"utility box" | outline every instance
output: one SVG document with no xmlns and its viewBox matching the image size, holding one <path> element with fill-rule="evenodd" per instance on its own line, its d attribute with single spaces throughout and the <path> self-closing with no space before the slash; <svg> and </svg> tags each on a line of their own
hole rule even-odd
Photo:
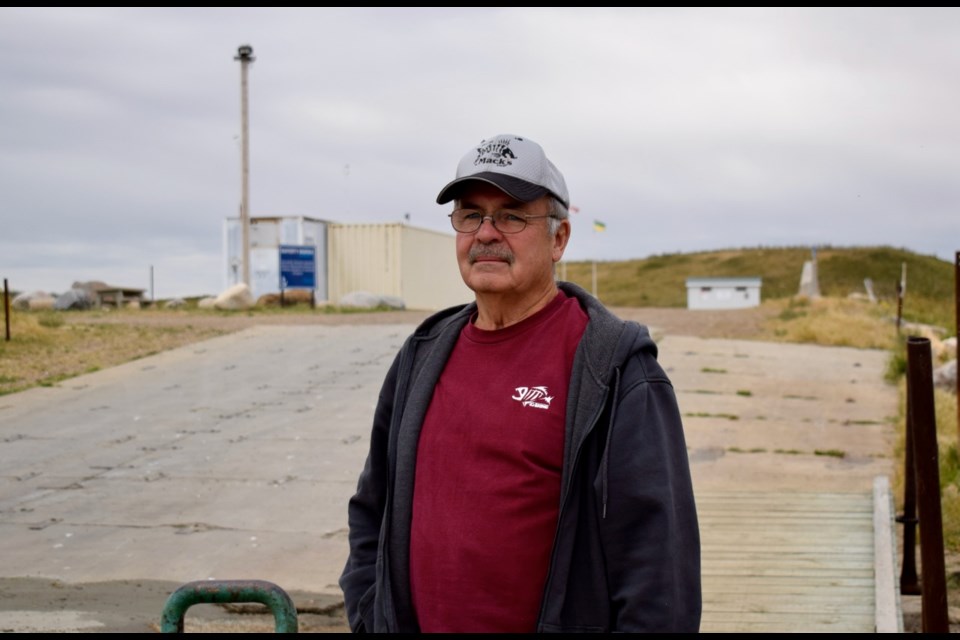
<svg viewBox="0 0 960 640">
<path fill-rule="evenodd" d="M 323 220 L 301 216 L 297 217 L 265 217 L 251 218 L 249 231 L 250 277 L 251 292 L 255 300 L 266 294 L 278 294 L 281 290 L 281 247 L 294 246 L 315 248 L 316 271 L 314 281 L 314 300 L 319 301 L 328 300 L 327 253 L 327 230 L 329 223 Z M 238 218 L 227 218 L 224 223 L 225 289 L 243 281 L 243 236 L 242 221 Z"/>
<path fill-rule="evenodd" d="M 335 304 L 346 294 L 358 291 L 400 298 L 408 309 L 435 310 L 472 301 L 474 297 L 473 292 L 464 284 L 458 268 L 454 235 L 415 227 L 399 223 L 377 224 L 332 224 L 328 225 L 329 275 L 329 300 Z"/>
<path fill-rule="evenodd" d="M 762 279 L 758 277 L 694 277 L 686 279 L 688 309 L 733 309 L 759 306 Z"/>
</svg>

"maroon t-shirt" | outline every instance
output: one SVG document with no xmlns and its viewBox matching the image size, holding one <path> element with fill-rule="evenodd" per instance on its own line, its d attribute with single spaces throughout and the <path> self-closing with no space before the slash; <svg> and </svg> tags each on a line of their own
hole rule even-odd
<svg viewBox="0 0 960 640">
<path fill-rule="evenodd" d="M 535 632 L 557 522 L 568 388 L 574 354 L 588 320 L 578 302 L 561 291 L 549 305 L 532 316 L 503 330 L 485 331 L 467 323 L 438 382 L 419 439 L 413 503 L 410 555 L 412 599 L 422 632 Z"/>
</svg>

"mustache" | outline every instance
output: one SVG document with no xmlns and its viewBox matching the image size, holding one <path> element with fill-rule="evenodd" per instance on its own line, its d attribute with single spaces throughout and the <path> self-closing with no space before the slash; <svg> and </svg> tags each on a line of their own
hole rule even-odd
<svg viewBox="0 0 960 640">
<path fill-rule="evenodd" d="M 487 245 L 475 244 L 470 249 L 468 253 L 468 259 L 471 265 L 481 258 L 491 258 L 503 260 L 512 265 L 515 259 L 511 251 L 506 247 L 502 245 Z"/>
</svg>

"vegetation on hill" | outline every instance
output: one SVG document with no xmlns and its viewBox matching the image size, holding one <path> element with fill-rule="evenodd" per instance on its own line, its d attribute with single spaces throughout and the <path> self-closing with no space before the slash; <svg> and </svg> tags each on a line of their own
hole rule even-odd
<svg viewBox="0 0 960 640">
<path fill-rule="evenodd" d="M 686 279 L 693 277 L 758 277 L 762 279 L 761 295 L 763 300 L 783 300 L 798 295 L 804 263 L 814 256 L 809 247 L 775 248 L 762 247 L 657 255 L 642 259 L 596 263 L 596 295 L 608 305 L 627 307 L 687 307 Z M 954 332 L 954 264 L 941 259 L 890 247 L 845 247 L 818 247 L 816 254 L 819 289 L 824 298 L 845 298 L 851 295 L 867 296 L 865 280 L 870 279 L 877 300 L 896 304 L 903 266 L 906 265 L 906 284 L 902 312 L 905 321 L 934 325 Z M 589 291 L 593 290 L 593 263 L 589 261 L 563 263 L 559 268 L 561 277 L 578 284 Z"/>
</svg>

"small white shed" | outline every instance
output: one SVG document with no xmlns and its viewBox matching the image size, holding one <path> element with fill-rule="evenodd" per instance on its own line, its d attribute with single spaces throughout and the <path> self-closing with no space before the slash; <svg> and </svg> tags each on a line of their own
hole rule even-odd
<svg viewBox="0 0 960 640">
<path fill-rule="evenodd" d="M 745 308 L 759 306 L 762 279 L 758 277 L 697 277 L 686 279 L 688 309 L 728 309 Z"/>
</svg>

